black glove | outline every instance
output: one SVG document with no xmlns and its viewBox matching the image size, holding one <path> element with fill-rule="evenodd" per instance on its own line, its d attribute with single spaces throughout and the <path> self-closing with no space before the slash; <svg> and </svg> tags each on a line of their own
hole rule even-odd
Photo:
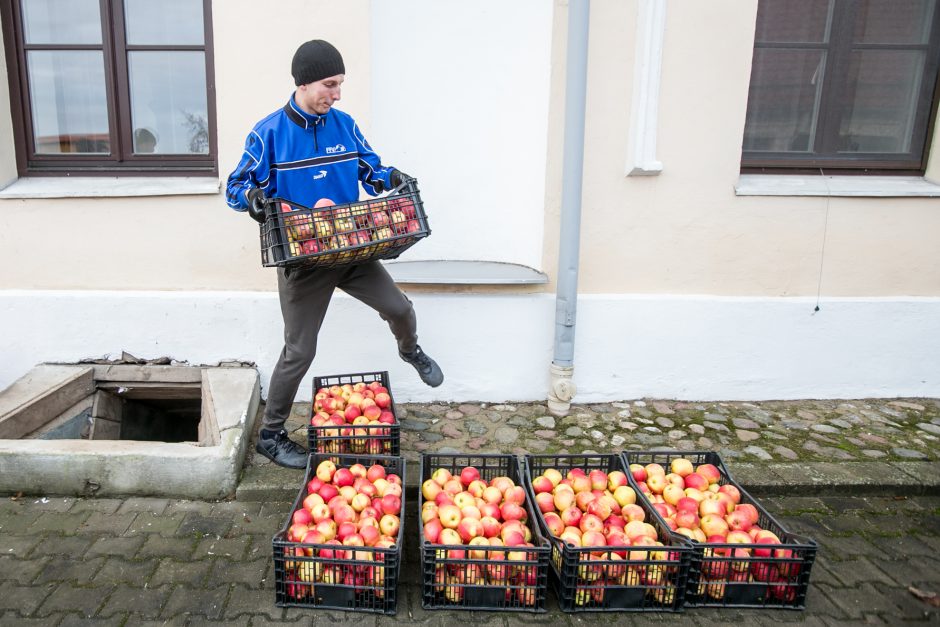
<svg viewBox="0 0 940 627">
<path fill-rule="evenodd" d="M 390 172 L 389 179 L 390 184 L 392 189 L 396 188 L 400 185 L 413 178 L 413 177 L 396 169 L 392 168 Z"/>
<path fill-rule="evenodd" d="M 248 212 L 252 219 L 263 225 L 265 223 L 265 217 L 264 204 L 266 199 L 262 190 L 258 188 L 251 188 L 246 194 L 249 206 L 248 207 Z"/>
</svg>

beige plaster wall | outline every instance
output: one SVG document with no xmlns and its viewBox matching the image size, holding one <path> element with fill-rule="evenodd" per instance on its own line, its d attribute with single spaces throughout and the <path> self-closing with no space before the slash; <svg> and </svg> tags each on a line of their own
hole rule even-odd
<svg viewBox="0 0 940 627">
<path fill-rule="evenodd" d="M 592 1 L 579 291 L 583 293 L 638 293 L 773 296 L 815 295 L 848 296 L 940 296 L 940 268 L 935 235 L 940 232 L 940 199 L 765 198 L 735 196 L 749 76 L 756 0 L 673 0 L 668 3 L 658 130 L 658 156 L 665 166 L 661 176 L 625 177 L 634 57 L 635 1 L 596 0 Z M 246 216 L 228 210 L 222 195 L 92 199 L 0 200 L 0 289 L 140 289 L 275 290 L 274 272 L 260 267 L 256 228 Z M 332 40 L 343 52 L 348 70 L 341 107 L 355 114 L 368 137 L 370 117 L 370 0 L 282 0 L 276 14 L 259 10 L 251 0 L 214 2 L 213 20 L 220 181 L 238 161 L 246 133 L 257 120 L 282 105 L 293 89 L 288 63 L 299 42 L 318 37 Z M 556 272 L 561 182 L 567 1 L 555 0 L 547 154 L 530 157 L 546 160 L 544 269 L 553 281 Z M 0 181 L 14 172 L 11 126 L 8 108 L 0 105 Z M 936 133 L 928 177 L 940 178 L 940 133 Z M 424 84 L 416 98 L 449 97 Z M 453 287 L 444 291 L 492 291 L 485 288 Z M 249 38 L 256 32 L 271 33 L 259 43 Z"/>
<path fill-rule="evenodd" d="M 635 2 L 599 0 L 592 3 L 579 290 L 583 293 L 639 293 L 780 296 L 814 295 L 847 296 L 940 295 L 940 254 L 935 239 L 940 230 L 940 199 L 735 197 L 734 186 L 738 180 L 757 0 L 674 0 L 668 3 L 658 127 L 658 157 L 665 166 L 659 177 L 625 177 L 634 60 Z M 552 154 L 548 169 L 560 171 L 560 154 Z M 564 46 L 556 46 L 554 61 L 564 63 Z M 935 145 L 931 174 L 940 158 Z"/>
<path fill-rule="evenodd" d="M 261 268 L 257 227 L 246 215 L 233 212 L 224 202 L 224 182 L 240 157 L 245 137 L 255 122 L 284 104 L 294 89 L 289 63 L 298 44 L 315 37 L 331 40 L 343 53 L 347 71 L 341 107 L 354 113 L 367 134 L 370 116 L 370 0 L 280 0 L 276 12 L 258 10 L 259 4 L 250 0 L 226 0 L 213 3 L 213 24 L 219 164 L 223 192 L 213 195 L 112 198 L 83 198 L 0 200 L 0 289 L 235 290 L 276 290 L 275 271 Z M 0 182 L 16 174 L 8 106 L 0 106 Z M 7 80 L 1 81 L 0 96 L 7 92 Z"/>
</svg>

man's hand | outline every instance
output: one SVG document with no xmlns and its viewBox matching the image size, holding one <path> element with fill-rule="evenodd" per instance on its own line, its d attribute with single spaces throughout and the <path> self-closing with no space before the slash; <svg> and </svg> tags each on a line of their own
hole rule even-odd
<svg viewBox="0 0 940 627">
<path fill-rule="evenodd" d="M 252 188 L 245 194 L 249 204 L 248 208 L 248 212 L 251 217 L 260 224 L 264 224 L 265 220 L 264 204 L 266 199 L 262 190 L 258 188 Z"/>
<path fill-rule="evenodd" d="M 390 172 L 389 179 L 390 184 L 392 189 L 397 188 L 397 187 L 413 177 L 398 170 L 393 168 Z"/>
</svg>

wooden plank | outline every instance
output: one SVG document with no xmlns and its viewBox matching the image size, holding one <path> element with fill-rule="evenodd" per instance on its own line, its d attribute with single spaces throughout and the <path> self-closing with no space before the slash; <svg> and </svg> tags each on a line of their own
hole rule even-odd
<svg viewBox="0 0 940 627">
<path fill-rule="evenodd" d="M 24 437 L 31 439 L 61 439 L 66 437 L 61 432 L 70 432 L 76 434 L 74 439 L 79 439 L 83 433 L 87 436 L 93 401 L 93 396 L 87 396 L 74 405 L 70 407 L 55 418 L 43 425 L 37 430 Z M 84 414 L 81 425 L 66 425 Z"/>
<path fill-rule="evenodd" d="M 95 365 L 95 378 L 99 383 L 110 382 L 139 383 L 147 382 L 162 383 L 191 383 L 200 384 L 202 375 L 202 368 L 194 366 L 127 365 L 126 365 Z"/>
<path fill-rule="evenodd" d="M 220 443 L 218 422 L 215 413 L 215 404 L 212 398 L 210 385 L 208 376 L 203 376 L 201 387 L 202 397 L 203 401 L 201 407 L 201 418 L 198 425 L 199 446 L 216 446 Z"/>
<path fill-rule="evenodd" d="M 94 406 L 92 412 L 93 418 L 101 418 L 117 422 L 121 422 L 123 415 L 123 403 L 121 398 L 105 390 L 99 390 L 94 394 Z"/>
<path fill-rule="evenodd" d="M 183 399 L 201 399 L 201 385 L 197 383 L 134 382 L 121 381 L 117 382 L 102 382 L 98 381 L 98 390 L 105 390 L 122 398 L 138 400 Z"/>
<path fill-rule="evenodd" d="M 122 423 L 110 420 L 100 417 L 94 417 L 89 438 L 93 440 L 117 440 L 121 439 L 121 427 Z"/>
<path fill-rule="evenodd" d="M 113 440 L 120 439 L 121 423 L 123 416 L 123 400 L 117 396 L 105 390 L 98 390 L 95 395 L 95 400 L 92 412 L 92 425 L 89 438 L 93 440 Z"/>
<path fill-rule="evenodd" d="M 86 397 L 94 392 L 94 369 L 43 365 L 33 369 L 1 394 L 5 399 L 6 411 L 0 415 L 0 439 L 18 439 L 40 428 Z"/>
</svg>

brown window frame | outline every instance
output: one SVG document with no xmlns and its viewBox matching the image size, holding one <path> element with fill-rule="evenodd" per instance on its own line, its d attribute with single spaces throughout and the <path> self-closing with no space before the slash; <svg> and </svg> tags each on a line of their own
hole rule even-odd
<svg viewBox="0 0 940 627">
<path fill-rule="evenodd" d="M 21 0 L 0 0 L 0 15 L 7 62 L 17 168 L 20 176 L 218 176 L 218 158 L 215 101 L 215 89 L 211 10 L 211 0 L 203 0 L 204 45 L 128 45 L 125 39 L 124 0 L 99 0 L 102 34 L 102 44 L 82 45 L 62 44 L 24 45 Z M 69 153 L 61 154 L 37 154 L 35 150 L 26 62 L 26 50 L 102 50 L 103 54 L 111 151 L 110 155 Z M 208 153 L 188 155 L 133 154 L 130 88 L 127 65 L 127 52 L 147 50 L 199 51 L 205 54 L 206 72 Z"/>
<path fill-rule="evenodd" d="M 854 18 L 858 5 L 852 0 L 834 0 L 828 41 L 817 43 L 779 43 L 758 41 L 755 36 L 754 52 L 761 48 L 826 50 L 827 65 L 821 91 L 818 118 L 813 143 L 814 151 L 809 153 L 753 151 L 742 150 L 741 173 L 817 174 L 874 175 L 923 175 L 926 169 L 930 146 L 935 129 L 940 99 L 940 1 L 934 11 L 930 35 L 926 44 L 852 44 Z M 848 158 L 847 153 L 837 153 L 839 121 L 838 94 L 843 93 L 847 86 L 847 66 L 852 50 L 926 50 L 924 80 L 917 98 L 917 112 L 912 131 L 911 151 L 907 153 L 859 153 Z M 819 145 L 824 149 L 815 150 Z"/>
</svg>

